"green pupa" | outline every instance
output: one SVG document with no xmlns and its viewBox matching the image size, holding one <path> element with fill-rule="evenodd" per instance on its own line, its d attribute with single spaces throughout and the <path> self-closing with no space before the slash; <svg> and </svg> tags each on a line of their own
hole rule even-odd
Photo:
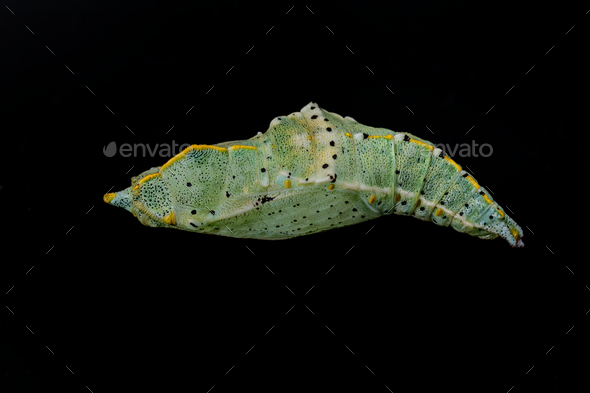
<svg viewBox="0 0 590 393">
<path fill-rule="evenodd" d="M 504 238 L 514 247 L 523 247 L 522 230 L 504 211 L 478 182 L 442 151 L 431 143 L 410 134 L 362 125 L 352 118 L 328 112 L 312 101 L 300 111 L 273 119 L 267 131 L 246 140 L 219 143 L 215 145 L 192 145 L 160 167 L 155 167 L 132 178 L 131 186 L 119 192 L 104 195 L 104 202 L 129 210 L 146 226 L 172 228 L 231 237 L 265 239 L 286 239 L 351 225 L 389 214 L 408 215 L 484 239 Z"/>
</svg>

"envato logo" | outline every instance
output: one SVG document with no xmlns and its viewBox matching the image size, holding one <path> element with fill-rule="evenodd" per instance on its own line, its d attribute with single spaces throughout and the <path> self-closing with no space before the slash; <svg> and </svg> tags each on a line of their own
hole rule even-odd
<svg viewBox="0 0 590 393">
<path fill-rule="evenodd" d="M 173 140 L 171 144 L 156 144 L 153 148 L 149 145 L 140 143 L 132 145 L 128 143 L 121 144 L 118 148 L 115 140 L 103 148 L 103 152 L 106 157 L 112 157 L 118 154 L 123 157 L 154 157 L 158 156 L 164 158 L 172 157 L 178 154 L 191 145 L 187 143 L 180 145 Z M 490 157 L 493 153 L 493 146 L 487 143 L 480 145 L 472 140 L 470 145 L 467 143 L 451 145 L 447 144 L 435 144 L 434 146 L 442 150 L 450 157 L 454 157 L 457 155 L 460 157 Z"/>
<path fill-rule="evenodd" d="M 493 153 L 493 146 L 487 143 L 480 145 L 472 140 L 471 145 L 467 143 L 459 144 L 455 144 L 452 149 L 449 144 L 435 144 L 434 146 L 444 151 L 447 156 L 451 157 L 455 157 L 458 152 L 458 157 L 480 157 L 480 156 L 485 158 L 490 157 Z"/>
<path fill-rule="evenodd" d="M 178 154 L 191 145 L 187 143 L 180 145 L 173 140 L 171 145 L 167 143 L 161 144 L 156 144 L 153 148 L 149 145 L 140 143 L 132 145 L 128 143 L 121 144 L 118 148 L 115 140 L 103 148 L 103 152 L 106 157 L 112 157 L 118 154 L 123 157 L 157 157 L 157 156 L 165 158 L 172 157 Z"/>
</svg>

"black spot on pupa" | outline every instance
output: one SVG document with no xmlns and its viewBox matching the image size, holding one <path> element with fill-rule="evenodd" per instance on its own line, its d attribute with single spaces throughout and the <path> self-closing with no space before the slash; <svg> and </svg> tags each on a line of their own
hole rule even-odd
<svg viewBox="0 0 590 393">
<path fill-rule="evenodd" d="M 448 191 L 444 193 L 444 195 L 448 195 L 450 193 Z"/>
<path fill-rule="evenodd" d="M 443 201 L 441 201 L 440 204 L 443 205 L 446 203 Z"/>
<path fill-rule="evenodd" d="M 336 182 L 337 176 L 337 174 L 334 174 L 334 177 L 332 181 L 331 180 L 332 183 Z"/>
<path fill-rule="evenodd" d="M 191 213 L 192 214 L 194 215 L 198 212 L 196 210 L 192 210 Z"/>
<path fill-rule="evenodd" d="M 226 197 L 229 198 L 230 196 L 229 192 L 226 190 Z"/>
<path fill-rule="evenodd" d="M 310 108 L 311 110 L 315 109 L 315 106 L 313 106 Z"/>
<path fill-rule="evenodd" d="M 315 115 L 314 115 L 310 118 L 313 119 L 315 119 L 319 116 Z"/>
<path fill-rule="evenodd" d="M 265 168 L 261 168 L 261 172 L 263 173 L 267 171 L 266 170 Z"/>
<path fill-rule="evenodd" d="M 265 195 L 265 196 L 262 197 L 261 202 L 263 204 L 267 202 L 271 201 L 275 198 L 271 197 L 269 197 Z"/>
<path fill-rule="evenodd" d="M 490 219 L 493 219 L 493 216 L 489 216 Z"/>
<path fill-rule="evenodd" d="M 197 228 L 197 224 L 196 226 L 195 224 L 191 222 L 190 225 L 196 228 Z"/>
<path fill-rule="evenodd" d="M 348 204 L 349 202 L 350 201 L 345 201 L 345 204 Z"/>
<path fill-rule="evenodd" d="M 328 122 L 329 120 L 330 119 L 324 118 L 324 121 Z"/>
<path fill-rule="evenodd" d="M 423 211 L 425 210 L 425 207 L 420 207 L 420 210 Z"/>
<path fill-rule="evenodd" d="M 437 222 L 433 217 L 432 222 L 437 223 Z"/>
<path fill-rule="evenodd" d="M 232 178 L 235 179 L 235 175 L 233 175 Z"/>
<path fill-rule="evenodd" d="M 486 194 L 482 191 L 480 191 L 480 195 L 484 196 Z"/>
<path fill-rule="evenodd" d="M 470 175 L 467 173 L 466 173 L 462 176 L 465 178 Z"/>
<path fill-rule="evenodd" d="M 465 206 L 467 208 L 470 206 L 466 203 Z"/>
<path fill-rule="evenodd" d="M 187 187 L 191 187 L 193 185 L 190 183 L 191 182 L 187 183 Z"/>
<path fill-rule="evenodd" d="M 330 146 L 335 146 L 335 142 L 334 141 L 330 141 Z"/>
<path fill-rule="evenodd" d="M 404 134 L 404 139 L 402 140 L 406 141 L 410 141 L 410 140 L 409 136 L 405 135 Z"/>
<path fill-rule="evenodd" d="M 335 153 L 332 157 L 333 159 L 337 159 L 337 155 Z"/>
<path fill-rule="evenodd" d="M 215 211 L 213 210 L 212 210 L 209 212 L 213 215 L 215 215 Z"/>
<path fill-rule="evenodd" d="M 331 127 L 327 127 L 326 130 L 330 132 L 332 131 Z"/>
<path fill-rule="evenodd" d="M 442 217 L 442 219 L 446 219 L 448 217 L 446 215 Z"/>
<path fill-rule="evenodd" d="M 365 133 L 363 133 L 363 138 L 366 139 L 367 139 L 369 135 Z"/>
<path fill-rule="evenodd" d="M 365 218 L 364 214 L 363 216 L 362 214 L 361 218 Z"/>
<path fill-rule="evenodd" d="M 398 170 L 395 171 L 396 174 L 400 174 L 400 171 Z"/>
<path fill-rule="evenodd" d="M 402 201 L 401 203 L 402 205 L 406 205 L 407 203 L 407 201 Z"/>
<path fill-rule="evenodd" d="M 357 211 L 357 209 L 355 208 L 353 208 L 352 211 Z"/>
<path fill-rule="evenodd" d="M 461 212 L 459 214 L 460 216 L 464 216 L 462 215 L 465 213 Z"/>
<path fill-rule="evenodd" d="M 440 158 L 444 158 L 445 156 L 444 152 L 442 150 L 439 156 Z"/>
<path fill-rule="evenodd" d="M 327 164 L 323 164 L 322 167 L 322 168 L 326 169 L 324 168 L 328 168 L 329 165 Z"/>
</svg>

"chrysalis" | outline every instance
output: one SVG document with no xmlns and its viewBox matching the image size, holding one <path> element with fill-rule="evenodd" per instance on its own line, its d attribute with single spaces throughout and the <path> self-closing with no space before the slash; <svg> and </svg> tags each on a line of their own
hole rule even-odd
<svg viewBox="0 0 590 393">
<path fill-rule="evenodd" d="M 145 225 L 242 238 L 283 239 L 316 233 L 361 222 L 392 213 L 411 216 L 485 239 L 504 238 L 514 247 L 523 247 L 522 230 L 504 211 L 475 179 L 433 144 L 410 134 L 362 125 L 353 119 L 323 110 L 313 101 L 298 112 L 273 119 L 268 130 L 246 140 L 220 143 L 216 145 L 192 145 L 160 167 L 155 167 L 132 178 L 131 186 L 119 192 L 106 194 L 103 201 L 130 211 Z"/>
</svg>

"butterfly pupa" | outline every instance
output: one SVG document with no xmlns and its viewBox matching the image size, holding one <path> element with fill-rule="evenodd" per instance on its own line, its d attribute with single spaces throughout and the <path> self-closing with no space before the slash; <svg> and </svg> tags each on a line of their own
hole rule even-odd
<svg viewBox="0 0 590 393">
<path fill-rule="evenodd" d="M 512 247 L 523 247 L 522 230 L 471 175 L 433 144 L 408 133 L 366 126 L 353 119 L 323 110 L 312 101 L 300 111 L 273 119 L 268 130 L 249 139 L 209 145 L 192 145 L 161 166 L 152 168 L 131 179 L 131 186 L 119 192 L 104 195 L 105 202 L 125 209 L 134 214 L 142 224 L 153 227 L 175 228 L 188 231 L 242 238 L 271 239 L 286 239 L 351 225 L 389 214 L 408 215 L 484 239 L 504 238 Z"/>
</svg>

